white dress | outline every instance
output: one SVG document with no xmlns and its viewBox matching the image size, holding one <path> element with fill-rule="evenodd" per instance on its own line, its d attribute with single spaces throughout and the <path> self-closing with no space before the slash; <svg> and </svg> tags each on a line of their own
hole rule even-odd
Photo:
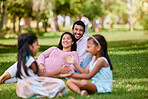
<svg viewBox="0 0 148 99">
<path fill-rule="evenodd" d="M 39 77 L 35 74 L 34 74 L 33 70 L 29 68 L 31 64 L 35 61 L 36 61 L 32 56 L 28 56 L 27 58 L 26 56 L 26 65 L 28 68 L 28 70 L 27 70 L 30 76 L 25 75 L 23 70 L 21 70 L 23 75 L 22 79 L 18 78 L 16 79 L 18 80 L 17 85 L 16 92 L 19 97 L 25 98 L 38 97 L 42 97 L 46 96 L 50 98 L 55 97 L 58 92 L 62 92 L 60 93 L 65 94 L 67 92 L 66 89 L 65 84 L 63 80 L 54 78 L 46 77 Z"/>
</svg>

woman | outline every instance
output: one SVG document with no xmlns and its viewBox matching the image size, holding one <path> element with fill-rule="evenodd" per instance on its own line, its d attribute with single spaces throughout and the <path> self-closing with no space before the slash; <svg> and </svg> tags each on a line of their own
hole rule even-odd
<svg viewBox="0 0 148 99">
<path fill-rule="evenodd" d="M 76 51 L 76 41 L 74 37 L 71 33 L 67 32 L 66 32 L 62 34 L 60 40 L 58 47 L 52 47 L 48 49 L 39 56 L 37 61 L 39 66 L 39 69 L 43 71 L 44 73 L 41 74 L 41 76 L 56 77 L 60 77 L 59 74 L 56 73 L 58 69 L 58 71 L 64 71 L 63 70 L 63 68 L 60 68 L 61 66 L 66 65 L 70 65 L 70 67 L 74 70 L 76 70 L 74 66 L 70 64 L 68 64 L 64 61 L 63 56 L 69 56 L 73 54 L 75 59 L 78 65 L 79 63 L 79 59 L 78 55 Z M 2 76 L 0 76 L 0 83 L 2 83 L 6 80 L 7 80 L 7 81 L 4 83 L 11 82 L 16 82 L 16 78 L 14 78 L 12 77 L 15 77 L 17 69 L 17 61 L 15 64 L 8 68 Z M 45 75 L 44 76 L 45 71 L 49 73 Z M 8 80 L 6 79 L 10 79 L 11 80 Z M 12 79 L 11 79 L 9 78 L 13 78 Z M 58 72 L 60 73 L 62 72 Z"/>
<path fill-rule="evenodd" d="M 40 55 L 38 58 L 37 63 L 38 61 L 39 67 L 40 69 L 41 67 L 43 71 L 46 70 L 46 72 L 50 72 L 55 70 L 59 68 L 62 65 L 71 65 L 69 66 L 73 68 L 72 69 L 76 70 L 74 66 L 70 64 L 68 64 L 64 61 L 63 56 L 71 56 L 69 55 L 73 54 L 78 64 L 79 62 L 78 55 L 76 51 L 76 44 L 74 36 L 70 33 L 68 32 L 66 32 L 63 34 L 62 35 L 57 49 L 57 47 L 52 47 L 48 49 L 41 54 Z M 45 70 L 44 68 L 45 65 Z"/>
</svg>

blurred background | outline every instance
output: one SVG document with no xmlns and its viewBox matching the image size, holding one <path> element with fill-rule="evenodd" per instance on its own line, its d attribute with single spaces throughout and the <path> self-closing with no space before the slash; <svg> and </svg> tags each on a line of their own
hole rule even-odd
<svg viewBox="0 0 148 99">
<path fill-rule="evenodd" d="M 28 32 L 30 33 L 34 33 L 38 35 L 44 35 L 44 33 L 51 32 L 57 33 L 65 31 L 71 31 L 72 25 L 75 21 L 80 20 L 82 14 L 83 14 L 88 18 L 90 22 L 88 26 L 89 32 L 98 32 L 102 30 L 106 30 L 111 31 L 115 28 L 117 29 L 120 28 L 120 29 L 124 28 L 128 30 L 128 31 L 132 31 L 140 29 L 142 31 L 147 31 L 148 29 L 148 0 L 0 0 L 0 36 L 8 38 L 17 38 L 17 35 Z"/>
</svg>

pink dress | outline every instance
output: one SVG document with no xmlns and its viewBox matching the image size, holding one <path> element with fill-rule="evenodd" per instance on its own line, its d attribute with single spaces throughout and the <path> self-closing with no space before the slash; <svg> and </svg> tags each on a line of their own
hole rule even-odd
<svg viewBox="0 0 148 99">
<path fill-rule="evenodd" d="M 71 64 L 66 63 L 63 58 L 63 56 L 71 56 L 71 54 L 73 54 L 76 62 L 77 62 L 78 65 L 79 63 L 79 57 L 76 51 L 69 52 L 65 52 L 56 47 L 52 47 L 48 49 L 41 54 L 39 56 L 37 60 L 38 65 L 39 64 L 43 63 L 41 64 L 44 64 L 46 71 L 46 72 L 50 72 L 55 70 L 57 69 L 62 65 L 69 65 L 72 69 L 76 70 L 74 66 Z"/>
</svg>

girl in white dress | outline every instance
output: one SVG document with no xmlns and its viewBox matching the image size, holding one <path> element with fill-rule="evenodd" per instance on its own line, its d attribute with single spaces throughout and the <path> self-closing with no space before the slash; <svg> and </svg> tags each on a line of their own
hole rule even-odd
<svg viewBox="0 0 148 99">
<path fill-rule="evenodd" d="M 25 98 L 38 97 L 42 97 L 46 96 L 50 98 L 54 97 L 58 94 L 62 95 L 66 93 L 66 90 L 64 81 L 59 79 L 47 77 L 39 77 L 37 74 L 41 75 L 42 73 L 43 72 L 39 69 L 35 59 L 34 58 L 36 55 L 40 47 L 38 44 L 38 42 L 37 37 L 31 34 L 26 33 L 19 36 L 18 41 L 18 58 L 17 69 L 16 76 L 18 81 L 17 83 L 16 92 L 19 97 Z M 59 73 L 58 71 L 55 73 Z"/>
</svg>

